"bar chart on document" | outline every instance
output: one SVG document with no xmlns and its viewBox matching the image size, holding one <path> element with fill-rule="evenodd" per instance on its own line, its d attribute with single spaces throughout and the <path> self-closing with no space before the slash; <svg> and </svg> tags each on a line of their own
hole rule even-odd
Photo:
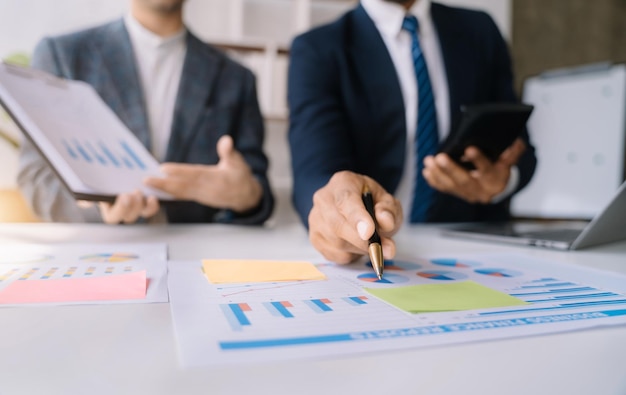
<svg viewBox="0 0 626 395">
<path fill-rule="evenodd" d="M 169 267 L 170 302 L 182 365 L 186 367 L 211 365 L 215 363 L 244 363 L 335 356 L 364 352 L 448 344 L 558 332 L 626 323 L 626 278 L 592 270 L 559 265 L 520 255 L 496 255 L 484 254 L 449 257 L 428 257 L 387 262 L 383 280 L 372 278 L 372 268 L 365 263 L 343 266 L 325 263 L 316 265 L 327 276 L 327 280 L 311 281 L 237 284 L 209 284 L 196 262 L 181 262 Z M 460 284 L 469 281 L 515 298 L 520 302 L 514 306 L 453 311 L 409 313 L 374 295 L 378 290 L 417 285 Z"/>
<path fill-rule="evenodd" d="M 168 301 L 166 284 L 167 262 L 167 248 L 165 244 L 62 244 L 58 245 L 16 244 L 2 246 L 0 256 L 0 305 L 21 305 L 107 303 L 148 303 Z M 93 290 L 100 286 L 103 291 Z M 130 288 L 136 287 L 136 293 Z"/>
<path fill-rule="evenodd" d="M 127 142 L 120 140 L 115 147 L 110 147 L 101 140 L 92 142 L 88 140 L 81 141 L 75 138 L 70 141 L 67 139 L 60 140 L 66 152 L 71 158 L 79 163 L 81 162 L 86 165 L 93 164 L 106 167 L 109 166 L 117 168 L 124 168 L 130 170 L 136 169 L 146 170 L 146 165 L 132 149 Z"/>
<path fill-rule="evenodd" d="M 56 113 L 52 122 L 46 125 L 58 132 L 47 135 L 50 143 L 84 184 L 95 191 L 99 191 L 112 195 L 142 189 L 148 193 L 153 194 L 142 186 L 142 180 L 147 176 L 159 176 L 158 163 L 132 133 L 128 132 L 126 128 L 110 109 L 100 107 L 97 111 L 91 106 L 83 106 L 78 103 L 78 108 L 72 108 L 58 109 Z M 90 123 L 77 123 L 73 120 L 71 124 L 67 121 L 72 119 L 71 114 L 80 113 L 82 117 L 90 117 Z M 99 123 L 97 130 L 84 130 L 95 122 Z"/>
<path fill-rule="evenodd" d="M 142 146 L 139 151 L 137 146 L 133 147 L 132 143 L 124 139 L 110 140 L 106 141 L 101 138 L 71 137 L 67 138 L 61 138 L 56 142 L 58 150 L 63 153 L 65 159 L 80 176 L 81 180 L 85 179 L 84 183 L 95 190 L 102 190 L 114 195 L 125 192 L 131 192 L 137 189 L 142 189 L 142 179 L 149 175 L 159 175 L 154 159 L 148 160 L 145 154 L 138 153 L 145 151 Z"/>
<path fill-rule="evenodd" d="M 16 123 L 35 145 L 72 192 L 81 199 L 99 200 L 104 197 L 113 197 L 119 194 L 141 190 L 148 195 L 155 195 L 162 199 L 169 199 L 169 195 L 143 186 L 143 180 L 148 176 L 160 176 L 159 163 L 99 95 L 93 87 L 82 81 L 65 80 L 41 71 L 7 65 L 0 65 L 0 100 Z"/>
</svg>

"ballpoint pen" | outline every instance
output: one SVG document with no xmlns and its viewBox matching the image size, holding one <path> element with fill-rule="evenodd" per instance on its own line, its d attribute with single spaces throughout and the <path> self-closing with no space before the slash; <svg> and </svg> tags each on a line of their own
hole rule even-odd
<svg viewBox="0 0 626 395">
<path fill-rule="evenodd" d="M 366 209 L 370 215 L 374 222 L 375 227 L 374 232 L 370 238 L 368 247 L 370 259 L 373 269 L 379 280 L 381 280 L 383 276 L 384 266 L 384 261 L 383 257 L 381 239 L 376 228 L 378 227 L 374 211 L 374 205 L 373 198 L 368 186 L 364 185 L 362 192 L 362 199 Z"/>
</svg>

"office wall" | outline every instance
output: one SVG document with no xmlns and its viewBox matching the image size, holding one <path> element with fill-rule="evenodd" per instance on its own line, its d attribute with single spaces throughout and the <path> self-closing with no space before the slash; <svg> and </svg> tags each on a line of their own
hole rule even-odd
<svg viewBox="0 0 626 395">
<path fill-rule="evenodd" d="M 44 34 L 58 34 L 103 22 L 122 15 L 127 9 L 128 0 L 0 0 L 0 58 L 18 51 L 30 53 L 38 39 Z M 227 39 L 236 35 L 237 16 L 233 14 L 238 12 L 236 5 L 239 0 L 187 0 L 186 17 L 192 29 L 205 39 Z M 247 18 L 249 32 L 258 32 L 267 29 L 271 32 L 266 35 L 275 37 L 279 41 L 288 41 L 293 21 L 289 19 L 288 5 L 296 0 L 247 0 L 243 1 L 256 11 L 253 18 Z M 510 13 L 512 0 L 444 0 L 441 2 L 468 7 L 484 9 L 491 13 L 507 38 L 511 30 Z M 312 23 L 319 23 L 335 17 L 336 10 L 340 11 L 355 2 L 346 0 L 319 1 L 318 11 L 312 19 Z"/>
<path fill-rule="evenodd" d="M 626 61 L 626 0 L 512 0 L 512 51 L 516 73 L 516 86 L 519 92 L 525 78 L 551 69 L 574 66 L 603 61 L 622 62 Z"/>
</svg>

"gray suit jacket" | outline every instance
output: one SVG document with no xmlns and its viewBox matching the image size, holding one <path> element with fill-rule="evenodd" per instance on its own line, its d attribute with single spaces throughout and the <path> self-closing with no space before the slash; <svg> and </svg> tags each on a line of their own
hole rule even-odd
<svg viewBox="0 0 626 395">
<path fill-rule="evenodd" d="M 257 99 L 254 74 L 216 49 L 202 42 L 190 32 L 186 34 L 187 51 L 175 106 L 171 135 L 165 161 L 182 163 L 217 164 L 216 141 L 224 134 L 232 135 L 237 150 L 242 154 L 263 187 L 263 199 L 258 207 L 245 214 L 236 214 L 190 202 L 178 202 L 165 206 L 169 222 L 229 222 L 243 224 L 261 224 L 271 215 L 274 202 L 267 176 L 268 159 L 263 152 L 264 126 Z M 151 147 L 147 115 L 131 43 L 122 19 L 104 25 L 74 33 L 52 38 L 44 38 L 35 49 L 32 66 L 64 78 L 85 81 L 94 87 L 103 99 L 146 147 Z M 21 191 L 38 216 L 45 220 L 65 222 L 97 222 L 102 220 L 96 207 L 81 209 L 60 180 L 32 145 L 25 141 L 21 152 L 18 181 Z"/>
</svg>

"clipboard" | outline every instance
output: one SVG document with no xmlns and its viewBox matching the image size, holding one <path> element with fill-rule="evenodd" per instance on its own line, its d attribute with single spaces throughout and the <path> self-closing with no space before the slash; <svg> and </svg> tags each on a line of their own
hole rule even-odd
<svg viewBox="0 0 626 395">
<path fill-rule="evenodd" d="M 39 70 L 6 64 L 0 64 L 0 103 L 24 134 L 37 149 L 76 199 L 95 201 L 114 201 L 117 195 L 139 190 L 146 196 L 155 196 L 163 202 L 175 199 L 170 195 L 143 185 L 143 179 L 150 176 L 162 177 L 158 162 L 99 96 L 93 87 L 82 81 L 67 80 Z"/>
<path fill-rule="evenodd" d="M 506 148 L 510 146 L 523 132 L 527 121 L 532 113 L 534 106 L 521 103 L 502 103 L 498 102 L 464 106 L 461 109 L 461 119 L 456 133 L 452 133 L 442 147 L 441 152 L 447 153 L 451 158 L 464 167 L 470 169 L 474 168 L 473 163 L 461 161 L 465 150 L 468 146 L 476 146 L 490 161 L 495 162 Z"/>
</svg>

